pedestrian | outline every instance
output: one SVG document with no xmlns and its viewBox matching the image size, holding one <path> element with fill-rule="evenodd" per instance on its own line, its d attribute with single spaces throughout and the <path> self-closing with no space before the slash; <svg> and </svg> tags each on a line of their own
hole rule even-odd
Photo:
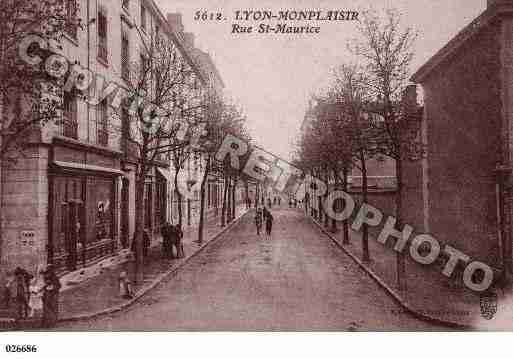
<svg viewBox="0 0 513 359">
<path fill-rule="evenodd" d="M 268 198 L 268 207 L 271 208 L 272 208 L 272 205 L 271 200 L 272 199 Z"/>
<path fill-rule="evenodd" d="M 278 197 L 278 205 L 281 206 L 281 197 Z"/>
<path fill-rule="evenodd" d="M 162 226 L 161 231 L 161 233 L 163 241 L 163 256 L 166 258 L 172 257 L 171 244 L 171 239 L 172 225 L 168 222 L 167 222 Z"/>
<path fill-rule="evenodd" d="M 184 258 L 185 256 L 182 240 L 183 238 L 183 232 L 180 224 L 177 224 L 174 228 L 175 237 L 174 244 L 176 248 L 177 256 L 177 258 Z"/>
<path fill-rule="evenodd" d="M 13 272 L 8 272 L 3 290 L 3 301 L 4 307 L 5 309 L 9 309 L 11 304 L 12 290 L 15 279 Z"/>
<path fill-rule="evenodd" d="M 143 255 L 145 259 L 148 255 L 151 242 L 149 233 L 148 229 L 145 229 L 143 233 Z"/>
<path fill-rule="evenodd" d="M 267 209 L 264 205 L 262 214 L 263 216 L 263 221 L 266 221 L 268 214 L 270 213 L 268 209 Z"/>
<path fill-rule="evenodd" d="M 49 265 L 44 273 L 44 281 L 45 283 L 43 293 L 43 318 L 42 323 L 44 328 L 48 328 L 52 327 L 57 323 L 59 310 L 59 292 L 61 285 L 59 280 L 52 265 Z"/>
<path fill-rule="evenodd" d="M 29 288 L 30 279 L 27 280 L 28 274 L 23 268 L 17 267 L 14 272 L 13 291 L 16 307 L 16 319 L 25 319 L 28 315 L 29 309 L 29 305 L 28 307 L 30 297 Z"/>
<path fill-rule="evenodd" d="M 125 299 L 132 299 L 133 297 L 132 288 L 131 283 L 126 272 L 127 271 L 121 271 L 120 275 L 119 276 L 119 292 L 121 297 Z"/>
<path fill-rule="evenodd" d="M 44 278 L 44 271 L 41 270 L 37 272 L 35 277 L 32 279 L 31 284 L 29 288 L 30 292 L 29 305 L 30 311 L 29 316 L 33 318 L 42 316 L 43 306 L 43 295 L 45 283 Z"/>
<path fill-rule="evenodd" d="M 271 234 L 273 221 L 273 217 L 271 213 L 269 211 L 266 218 L 266 232 L 269 237 Z"/>
<path fill-rule="evenodd" d="M 262 224 L 262 212 L 260 208 L 258 208 L 256 212 L 255 219 L 255 223 L 257 231 L 257 235 L 260 235 L 260 232 Z"/>
</svg>

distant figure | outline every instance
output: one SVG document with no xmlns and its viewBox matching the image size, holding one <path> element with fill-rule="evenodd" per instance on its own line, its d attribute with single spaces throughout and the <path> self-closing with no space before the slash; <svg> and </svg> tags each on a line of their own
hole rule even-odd
<svg viewBox="0 0 513 359">
<path fill-rule="evenodd" d="M 272 229 L 273 221 L 273 217 L 271 213 L 269 211 L 266 218 L 266 232 L 269 237 L 270 237 Z"/>
<path fill-rule="evenodd" d="M 133 297 L 132 288 L 131 283 L 126 272 L 127 271 L 122 271 L 119 276 L 119 293 L 122 298 L 127 299 L 132 299 Z"/>
<path fill-rule="evenodd" d="M 30 310 L 29 316 L 33 318 L 42 316 L 43 304 L 42 297 L 43 299 L 43 293 L 45 285 L 44 278 L 44 271 L 39 271 L 36 275 L 32 280 L 29 288 L 30 292 L 29 304 Z"/>
<path fill-rule="evenodd" d="M 19 267 L 17 267 L 14 272 L 14 282 L 12 283 L 14 287 L 13 289 L 16 306 L 16 319 L 24 319 L 28 317 L 29 311 L 29 301 L 30 295 L 29 288 L 31 276 L 27 271 Z"/>
<path fill-rule="evenodd" d="M 257 235 L 260 235 L 260 231 L 262 226 L 263 219 L 262 218 L 262 210 L 259 208 L 258 208 L 255 215 L 255 223 L 257 231 Z"/>
<path fill-rule="evenodd" d="M 173 229 L 171 223 L 167 222 L 161 227 L 161 232 L 163 240 L 163 256 L 167 258 L 173 257 L 172 256 L 172 246 L 171 242 L 172 240 L 171 238 Z"/>
<path fill-rule="evenodd" d="M 267 210 L 267 206 L 266 208 L 264 205 L 262 214 L 263 216 L 263 220 L 266 221 L 267 217 L 270 213 L 268 209 Z"/>
<path fill-rule="evenodd" d="M 58 318 L 59 306 L 59 292 L 61 285 L 52 265 L 49 265 L 46 270 L 44 276 L 45 285 L 43 295 L 43 327 L 48 328 L 54 326 L 57 322 Z"/>
<path fill-rule="evenodd" d="M 183 246 L 182 240 L 183 236 L 183 232 L 180 225 L 178 223 L 177 225 L 172 227 L 174 229 L 170 232 L 172 233 L 171 240 L 171 257 L 173 258 L 172 248 L 173 246 L 176 248 L 176 252 L 177 254 L 176 258 L 182 258 L 185 256 Z"/>
<path fill-rule="evenodd" d="M 271 208 L 272 208 L 272 205 L 271 200 L 272 199 L 268 198 L 268 207 Z"/>
</svg>

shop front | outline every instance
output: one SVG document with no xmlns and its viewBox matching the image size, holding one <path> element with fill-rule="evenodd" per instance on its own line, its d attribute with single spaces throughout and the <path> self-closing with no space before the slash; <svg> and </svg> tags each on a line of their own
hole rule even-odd
<svg viewBox="0 0 513 359">
<path fill-rule="evenodd" d="M 124 174 L 115 168 L 68 161 L 54 161 L 50 163 L 49 174 L 49 225 L 48 262 L 54 264 L 60 272 L 67 272 L 91 265 L 100 260 L 115 254 L 118 249 L 118 233 L 119 201 L 118 188 L 122 189 L 120 177 Z"/>
</svg>

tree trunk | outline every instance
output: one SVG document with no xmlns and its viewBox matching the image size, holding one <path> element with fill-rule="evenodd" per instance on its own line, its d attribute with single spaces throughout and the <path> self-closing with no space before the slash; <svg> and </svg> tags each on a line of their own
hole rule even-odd
<svg viewBox="0 0 513 359">
<path fill-rule="evenodd" d="M 236 213 L 236 189 L 238 180 L 237 177 L 234 177 L 232 189 L 232 214 L 231 219 L 232 221 L 235 219 Z"/>
<path fill-rule="evenodd" d="M 221 225 L 223 228 L 226 224 L 226 219 L 227 203 L 227 199 L 228 181 L 228 177 L 226 174 L 224 177 L 223 202 L 222 205 L 221 221 Z"/>
<path fill-rule="evenodd" d="M 137 283 L 141 281 L 142 277 L 144 262 L 144 238 L 143 234 L 145 223 L 145 204 L 144 197 L 145 185 L 144 176 L 137 175 L 140 177 L 136 179 L 135 202 L 135 230 L 133 242 L 133 249 L 135 249 L 135 273 L 134 282 Z"/>
<path fill-rule="evenodd" d="M 257 182 L 255 186 L 255 209 L 258 208 L 259 204 L 258 202 L 259 200 L 259 183 Z"/>
<path fill-rule="evenodd" d="M 188 226 L 191 226 L 191 199 L 189 198 L 187 198 L 187 222 Z"/>
<path fill-rule="evenodd" d="M 343 222 L 343 244 L 347 244 L 346 245 L 350 243 L 349 234 L 349 219 L 345 219 Z M 348 172 L 349 172 L 347 167 L 343 167 L 343 191 L 347 193 L 348 191 Z"/>
<path fill-rule="evenodd" d="M 327 213 L 324 209 L 324 204 L 326 201 L 328 197 L 328 193 L 330 192 L 329 187 L 329 174 L 328 169 L 326 169 L 325 176 L 325 183 L 327 187 L 326 193 L 325 193 L 324 197 L 324 201 L 325 202 L 321 203 L 321 208 L 319 209 L 323 212 L 324 218 L 324 224 L 325 228 L 328 228 L 329 226 L 329 217 Z"/>
<path fill-rule="evenodd" d="M 200 191 L 200 212 L 198 230 L 198 243 L 202 245 L 203 239 L 204 226 L 205 194 L 205 190 L 208 177 L 209 173 L 210 163 L 210 157 L 207 157 L 206 165 L 205 167 L 205 171 L 202 179 Z"/>
<path fill-rule="evenodd" d="M 339 174 L 337 170 L 335 168 L 334 173 L 335 190 L 338 190 L 339 182 Z M 336 219 L 334 218 L 332 218 L 332 226 L 331 231 L 332 233 L 336 233 L 338 231 Z M 334 207 L 335 211 L 338 211 L 339 209 L 338 203 L 339 201 L 338 199 L 332 204 Z"/>
<path fill-rule="evenodd" d="M 362 152 L 360 159 L 361 164 L 362 168 L 362 204 L 366 204 L 368 200 L 368 187 L 367 176 L 366 161 L 365 156 Z M 363 222 L 362 235 L 362 259 L 365 263 L 370 261 L 369 247 L 368 238 L 368 224 Z"/>
<path fill-rule="evenodd" d="M 395 200 L 396 209 L 395 213 L 396 221 L 396 227 L 398 230 L 402 230 L 402 190 L 403 186 L 402 181 L 402 165 L 401 158 L 399 155 L 396 161 L 396 176 L 397 190 Z M 406 283 L 406 279 L 405 260 L 404 253 L 400 252 L 396 252 L 397 280 L 397 288 L 401 291 L 406 291 L 407 288 Z"/>
<path fill-rule="evenodd" d="M 231 176 L 229 176 L 227 190 L 227 212 L 226 216 L 227 220 L 227 223 L 231 222 L 232 208 L 232 194 L 231 196 L 232 181 Z"/>
<path fill-rule="evenodd" d="M 183 217 L 182 206 L 182 195 L 179 190 L 178 185 L 179 165 L 175 171 L 174 182 L 175 192 L 177 196 L 178 204 L 178 223 L 181 229 L 182 227 L 183 229 L 182 224 Z"/>
</svg>

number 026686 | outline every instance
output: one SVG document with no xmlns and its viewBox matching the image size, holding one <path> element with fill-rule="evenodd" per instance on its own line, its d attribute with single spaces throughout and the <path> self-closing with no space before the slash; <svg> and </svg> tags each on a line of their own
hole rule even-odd
<svg viewBox="0 0 513 359">
<path fill-rule="evenodd" d="M 8 353 L 29 353 L 33 352 L 33 353 L 37 352 L 37 346 L 35 345 L 5 345 L 5 351 Z"/>
</svg>

